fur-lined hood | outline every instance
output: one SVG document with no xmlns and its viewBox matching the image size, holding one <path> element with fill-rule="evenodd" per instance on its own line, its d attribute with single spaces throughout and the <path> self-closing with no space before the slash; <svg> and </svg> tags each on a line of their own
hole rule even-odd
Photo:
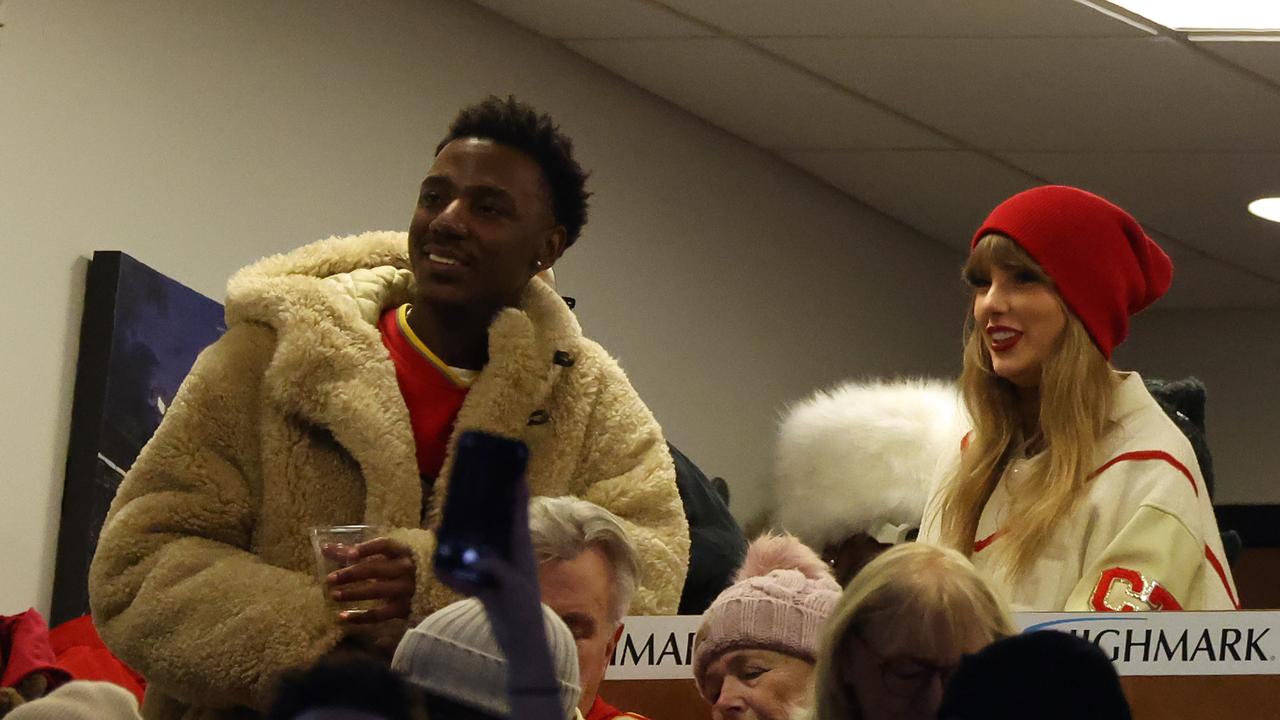
<svg viewBox="0 0 1280 720">
<path fill-rule="evenodd" d="M 852 382 L 817 392 L 787 409 L 780 423 L 775 459 L 779 525 L 818 550 L 860 532 L 874 534 L 886 524 L 919 526 L 930 491 L 947 459 L 955 455 L 969 424 L 953 384 L 935 380 L 911 380 Z"/>
<path fill-rule="evenodd" d="M 359 235 L 323 239 L 284 254 L 267 257 L 237 272 L 228 283 L 227 325 L 250 322 L 271 326 L 277 337 L 277 355 L 266 376 L 268 390 L 283 407 L 326 426 L 368 428 L 369 438 L 341 438 L 355 446 L 374 448 L 393 432 L 382 418 L 392 418 L 398 425 L 404 412 L 377 325 L 381 312 L 411 300 L 415 281 L 409 266 L 407 233 L 373 230 Z M 558 294 L 540 278 L 534 278 L 527 286 L 519 307 L 502 310 L 490 326 L 490 361 L 471 388 L 476 401 L 466 406 L 458 421 L 464 428 L 477 416 L 510 418 L 509 427 L 489 429 L 518 438 L 526 418 L 547 398 L 561 369 L 549 361 L 559 350 L 575 351 L 587 344 L 578 321 Z M 322 381 L 331 386 L 352 383 L 385 385 L 374 396 L 382 399 L 386 407 L 337 406 L 352 393 L 296 393 L 299 377 Z M 369 416 L 368 422 L 354 424 L 337 420 L 352 413 Z M 371 379 L 370 368 L 382 368 Z M 515 412 L 528 406 L 523 416 Z"/>
</svg>

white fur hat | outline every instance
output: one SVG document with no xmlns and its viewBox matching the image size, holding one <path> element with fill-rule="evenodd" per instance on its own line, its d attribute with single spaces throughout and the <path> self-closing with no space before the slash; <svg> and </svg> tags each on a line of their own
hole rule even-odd
<svg viewBox="0 0 1280 720">
<path fill-rule="evenodd" d="M 896 542 L 906 528 L 919 527 L 926 503 L 944 465 L 958 457 L 961 439 L 970 426 L 953 383 L 935 380 L 915 379 L 887 381 L 852 382 L 819 392 L 789 408 L 781 421 L 775 457 L 779 525 L 818 550 L 862 531 L 884 542 Z"/>
</svg>

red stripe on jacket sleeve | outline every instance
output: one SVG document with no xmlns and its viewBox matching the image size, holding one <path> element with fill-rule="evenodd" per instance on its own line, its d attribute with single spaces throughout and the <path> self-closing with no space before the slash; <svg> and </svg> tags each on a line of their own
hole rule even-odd
<svg viewBox="0 0 1280 720">
<path fill-rule="evenodd" d="M 1090 477 L 1096 477 L 1118 463 L 1129 461 L 1160 460 L 1166 462 L 1177 470 L 1187 479 L 1196 495 L 1199 495 L 1198 487 L 1193 476 L 1187 467 L 1167 452 L 1159 450 L 1142 450 L 1123 453 L 1113 458 L 1094 471 Z M 976 541 L 974 545 L 974 552 L 981 552 L 993 542 L 1004 532 L 1002 528 L 982 539 Z M 1210 554 L 1211 561 L 1225 583 L 1225 575 L 1216 559 Z M 971 431 L 963 437 L 961 443 L 963 449 L 967 447 L 971 435 Z"/>
<path fill-rule="evenodd" d="M 998 530 L 987 537 L 976 541 L 974 545 L 974 553 L 980 552 L 990 545 L 1004 533 L 1004 528 Z"/>
<path fill-rule="evenodd" d="M 1237 611 L 1241 607 L 1232 589 L 1222 565 L 1207 544 L 1205 547 L 1205 554 L 1207 559 L 1217 574 L 1224 586 L 1229 598 L 1233 605 Z"/>
<path fill-rule="evenodd" d="M 1166 462 L 1184 475 L 1191 485 L 1195 494 L 1199 496 L 1199 491 L 1194 477 L 1187 467 L 1167 452 L 1159 450 L 1141 450 L 1123 453 L 1111 459 L 1095 471 L 1090 477 L 1096 477 L 1111 467 L 1121 462 L 1130 461 L 1159 460 Z"/>
</svg>

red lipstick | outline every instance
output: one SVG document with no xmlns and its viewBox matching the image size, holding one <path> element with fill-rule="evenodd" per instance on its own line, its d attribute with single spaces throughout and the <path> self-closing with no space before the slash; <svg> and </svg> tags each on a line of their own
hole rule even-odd
<svg viewBox="0 0 1280 720">
<path fill-rule="evenodd" d="M 1022 332 L 1006 326 L 993 325 L 987 327 L 985 331 L 990 340 L 989 346 L 992 352 L 1004 352 L 1010 350 L 1017 345 L 1023 336 Z"/>
</svg>

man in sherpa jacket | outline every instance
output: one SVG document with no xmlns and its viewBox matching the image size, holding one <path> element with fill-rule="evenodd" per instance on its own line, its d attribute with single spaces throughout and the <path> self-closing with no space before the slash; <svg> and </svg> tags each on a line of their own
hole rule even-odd
<svg viewBox="0 0 1280 720">
<path fill-rule="evenodd" d="M 474 428 L 523 440 L 530 448 L 528 479 L 533 494 L 584 497 L 622 518 L 640 551 L 642 580 L 632 611 L 653 614 L 675 612 L 688 564 L 689 535 L 662 431 L 613 359 L 584 335 L 566 303 L 535 274 L 549 268 L 577 235 L 585 218 L 584 174 L 571 155 L 571 145 L 547 117 L 515 101 L 492 98 L 460 113 L 438 150 L 407 233 L 377 232 L 323 241 L 254 264 L 234 275 L 228 286 L 227 333 L 201 355 L 156 433 L 122 483 L 107 519 L 89 577 L 93 615 L 108 646 L 149 680 L 144 712 L 147 718 L 251 718 L 266 707 L 280 671 L 308 664 L 351 633 L 392 635 L 455 598 L 432 576 L 430 559 L 458 431 Z M 390 528 L 377 553 L 363 564 L 379 577 L 375 583 L 320 582 L 313 573 L 310 527 L 360 522 Z M 325 593 L 356 591 L 382 600 L 378 609 L 343 619 L 326 603 Z"/>
</svg>

